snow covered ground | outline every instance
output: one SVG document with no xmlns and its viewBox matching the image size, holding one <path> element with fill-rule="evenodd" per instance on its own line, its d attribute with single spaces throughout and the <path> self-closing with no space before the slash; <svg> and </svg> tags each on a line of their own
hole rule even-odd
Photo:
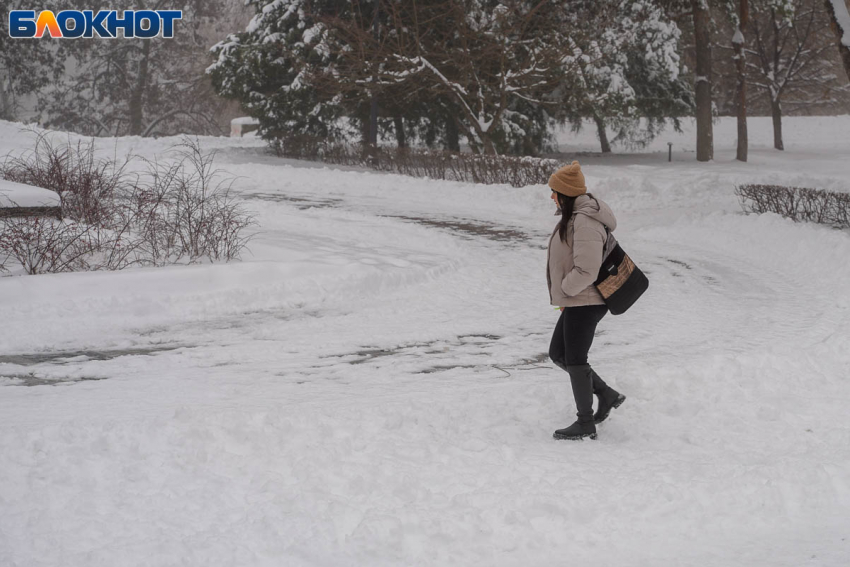
<svg viewBox="0 0 850 567">
<path fill-rule="evenodd" d="M 715 163 L 693 162 L 692 132 L 674 138 L 675 162 L 667 164 L 665 136 L 648 153 L 581 157 L 589 187 L 619 214 L 618 238 L 652 280 L 650 290 L 628 314 L 603 319 L 590 359 L 599 373 L 629 398 L 600 429 L 598 442 L 554 442 L 550 433 L 575 419 L 568 379 L 545 356 L 558 313 L 549 305 L 544 273 L 546 239 L 555 222 L 548 189 L 438 182 L 281 160 L 263 154 L 258 139 L 201 139 L 205 147 L 220 149 L 219 165 L 239 178 L 236 188 L 261 223 L 250 253 L 241 264 L 0 278 L 0 565 L 17 567 L 449 565 L 840 566 L 850 565 L 850 284 L 850 234 L 819 226 L 796 224 L 773 215 L 743 216 L 733 192 L 734 184 L 756 180 L 850 191 L 850 117 L 787 119 L 785 153 L 770 150 L 769 118 L 751 120 L 751 162 L 734 162 L 733 118 L 717 124 Z M 98 141 L 105 153 L 159 155 L 176 141 L 130 138 Z M 28 138 L 12 124 L 0 122 L 0 154 L 28 150 Z M 596 151 L 591 130 L 560 144 L 569 151 Z"/>
</svg>

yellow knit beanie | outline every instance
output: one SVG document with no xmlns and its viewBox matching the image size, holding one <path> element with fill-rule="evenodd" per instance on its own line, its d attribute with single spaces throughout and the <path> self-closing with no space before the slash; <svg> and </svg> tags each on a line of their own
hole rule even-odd
<svg viewBox="0 0 850 567">
<path fill-rule="evenodd" d="M 582 173 L 580 165 L 578 161 L 573 161 L 570 165 L 564 166 L 551 175 L 548 183 L 550 188 L 554 191 L 570 197 L 576 197 L 584 194 L 588 191 L 585 183 L 585 179 Z"/>
</svg>

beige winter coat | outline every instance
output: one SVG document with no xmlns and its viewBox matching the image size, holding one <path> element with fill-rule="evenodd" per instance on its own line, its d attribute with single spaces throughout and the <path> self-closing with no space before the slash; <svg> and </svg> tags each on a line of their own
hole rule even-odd
<svg viewBox="0 0 850 567">
<path fill-rule="evenodd" d="M 549 286 L 551 304 L 561 307 L 572 307 L 604 304 L 603 298 L 593 284 L 597 277 L 603 258 L 603 250 L 608 237 L 606 230 L 613 231 L 616 227 L 616 220 L 609 206 L 597 198 L 583 195 L 576 199 L 572 218 L 567 227 L 566 242 L 561 241 L 557 227 L 550 238 L 548 250 L 547 279 Z"/>
</svg>

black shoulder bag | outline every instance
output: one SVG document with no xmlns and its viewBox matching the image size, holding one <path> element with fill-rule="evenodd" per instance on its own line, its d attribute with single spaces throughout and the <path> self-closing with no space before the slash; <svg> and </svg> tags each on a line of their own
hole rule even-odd
<svg viewBox="0 0 850 567">
<path fill-rule="evenodd" d="M 614 315 L 622 314 L 628 310 L 648 288 L 648 280 L 646 276 L 633 262 L 609 232 L 605 248 L 610 251 L 605 255 L 596 280 L 594 284 L 602 296 L 610 312 Z"/>
</svg>

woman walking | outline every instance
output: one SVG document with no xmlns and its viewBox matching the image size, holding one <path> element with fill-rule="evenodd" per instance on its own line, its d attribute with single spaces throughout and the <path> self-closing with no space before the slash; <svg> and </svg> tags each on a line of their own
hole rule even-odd
<svg viewBox="0 0 850 567">
<path fill-rule="evenodd" d="M 598 275 L 609 233 L 616 228 L 616 220 L 609 206 L 588 192 L 579 162 L 574 160 L 571 165 L 563 167 L 550 177 L 551 198 L 556 202 L 561 218 L 549 241 L 547 273 L 551 304 L 560 307 L 561 314 L 553 334 L 548 355 L 556 365 L 568 372 L 577 409 L 577 421 L 568 427 L 554 431 L 555 439 L 578 440 L 588 437 L 596 439 L 596 425 L 606 419 L 613 408 L 617 408 L 625 401 L 625 397 L 606 384 L 594 371 L 588 363 L 588 355 L 597 325 L 608 311 L 602 296 L 594 285 Z M 597 412 L 593 412 L 593 394 L 599 398 Z"/>
</svg>

